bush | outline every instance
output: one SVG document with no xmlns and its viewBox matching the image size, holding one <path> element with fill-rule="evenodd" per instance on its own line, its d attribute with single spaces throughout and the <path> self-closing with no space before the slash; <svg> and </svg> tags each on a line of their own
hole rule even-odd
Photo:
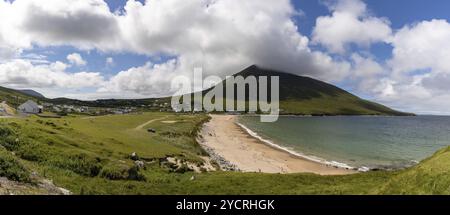
<svg viewBox="0 0 450 215">
<path fill-rule="evenodd" d="M 6 137 L 11 135 L 14 134 L 13 130 L 10 128 L 2 124 L 0 124 L 0 137 Z"/>
<path fill-rule="evenodd" d="M 125 180 L 128 178 L 128 174 L 127 171 L 129 167 L 124 164 L 119 164 L 115 165 L 112 165 L 106 166 L 102 169 L 100 173 L 100 177 L 105 178 L 111 180 Z"/>
<path fill-rule="evenodd" d="M 29 143 L 25 144 L 21 144 L 16 150 L 17 155 L 21 158 L 25 160 L 31 161 L 35 161 L 40 162 L 45 161 L 46 157 L 48 156 L 49 150 L 45 150 L 42 145 L 35 143 Z"/>
<path fill-rule="evenodd" d="M 9 151 L 14 151 L 18 149 L 19 148 L 20 140 L 17 138 L 11 135 L 9 136 L 0 136 L 0 145 L 1 145 L 7 149 Z"/>
<path fill-rule="evenodd" d="M 49 164 L 56 167 L 69 170 L 83 176 L 95 177 L 99 174 L 102 167 L 100 158 L 94 158 L 85 154 L 75 154 L 71 155 L 62 157 L 58 156 L 53 156 L 53 159 L 49 161 Z"/>
<path fill-rule="evenodd" d="M 128 179 L 131 180 L 141 181 L 145 181 L 145 176 L 140 173 L 139 171 L 139 167 L 135 166 L 131 167 L 128 171 Z"/>
<path fill-rule="evenodd" d="M 139 172 L 139 168 L 137 166 L 124 164 L 115 163 L 115 164 L 105 166 L 101 171 L 100 173 L 100 177 L 105 178 L 111 180 L 128 180 L 145 181 L 145 176 Z"/>
<path fill-rule="evenodd" d="M 21 182 L 31 182 L 30 175 L 29 171 L 19 163 L 20 162 L 7 152 L 5 151 L 0 151 L 0 175 L 1 177 L 5 177 L 10 180 Z"/>
</svg>

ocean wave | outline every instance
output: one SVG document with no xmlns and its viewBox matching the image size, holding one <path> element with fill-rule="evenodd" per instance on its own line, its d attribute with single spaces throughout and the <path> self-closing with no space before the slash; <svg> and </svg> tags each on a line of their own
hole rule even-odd
<svg viewBox="0 0 450 215">
<path fill-rule="evenodd" d="M 269 146 L 274 148 L 288 153 L 294 156 L 295 156 L 308 160 L 330 166 L 347 169 L 353 170 L 357 170 L 363 172 L 370 171 L 370 168 L 366 167 L 355 168 L 347 164 L 335 161 L 330 161 L 315 156 L 305 155 L 301 153 L 295 151 L 286 147 L 281 146 L 272 142 L 272 141 L 265 139 L 255 132 L 244 125 L 238 122 L 236 122 L 236 124 L 246 131 L 249 135 L 259 140 Z"/>
</svg>

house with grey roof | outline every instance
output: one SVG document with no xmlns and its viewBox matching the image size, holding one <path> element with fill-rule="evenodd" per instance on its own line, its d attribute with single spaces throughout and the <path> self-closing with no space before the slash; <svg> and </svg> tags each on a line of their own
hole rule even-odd
<svg viewBox="0 0 450 215">
<path fill-rule="evenodd" d="M 43 107 L 38 105 L 37 103 L 31 100 L 28 100 L 28 101 L 18 107 L 17 110 L 21 113 L 31 114 L 35 114 L 42 113 L 43 111 Z"/>
</svg>

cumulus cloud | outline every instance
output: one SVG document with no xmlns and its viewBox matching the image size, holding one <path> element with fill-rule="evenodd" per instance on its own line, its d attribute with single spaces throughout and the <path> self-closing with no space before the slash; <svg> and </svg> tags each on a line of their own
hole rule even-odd
<svg viewBox="0 0 450 215">
<path fill-rule="evenodd" d="M 391 35 L 392 31 L 390 27 L 390 23 L 388 19 L 371 16 L 366 7 L 366 4 L 360 0 L 338 0 L 340 1 L 329 2 L 327 4 L 332 14 L 329 16 L 322 16 L 317 18 L 312 37 L 313 42 L 325 46 L 329 51 L 342 54 L 346 52 L 348 45 L 355 44 L 364 47 L 368 47 L 373 43 L 383 41 L 388 41 Z"/>
<path fill-rule="evenodd" d="M 164 0 L 166 1 L 149 1 L 145 4 L 135 1 L 128 1 L 121 16 L 119 16 L 118 20 L 126 41 L 130 41 L 132 49 L 140 53 L 152 53 L 162 51 L 169 54 L 177 56 L 177 64 L 174 68 L 174 73 L 179 74 L 189 75 L 195 66 L 202 66 L 206 75 L 216 74 L 223 77 L 237 72 L 252 64 L 257 64 L 264 67 L 275 68 L 296 74 L 307 75 L 328 80 L 340 80 L 348 73 L 349 67 L 348 63 L 336 60 L 325 53 L 309 50 L 309 38 L 300 34 L 292 18 L 297 12 L 288 0 L 275 1 L 248 0 L 245 4 L 238 1 L 202 1 L 198 0 L 186 1 Z M 165 82 L 158 77 L 156 72 L 150 72 L 148 78 L 154 78 L 160 80 L 161 85 L 170 85 L 170 75 L 166 76 Z M 128 71 L 130 78 L 134 71 Z M 136 71 L 138 77 L 142 75 Z"/>
<path fill-rule="evenodd" d="M 68 65 L 58 61 L 50 64 L 34 65 L 29 61 L 25 60 L 16 59 L 0 65 L 0 85 L 8 87 L 17 88 L 77 88 L 92 87 L 100 85 L 104 82 L 103 78 L 99 73 L 85 72 L 71 73 L 64 71 L 67 69 Z"/>
<path fill-rule="evenodd" d="M 446 50 L 450 50 L 450 43 L 448 39 L 450 36 L 450 24 L 445 20 L 432 20 L 419 22 L 413 25 L 408 25 L 399 30 L 393 37 L 391 44 L 393 47 L 392 58 L 387 61 L 390 73 L 385 77 L 391 81 L 388 86 L 390 93 L 379 94 L 379 99 L 385 102 L 393 103 L 400 107 L 410 109 L 419 110 L 426 113 L 450 113 L 450 111 L 445 111 L 450 103 L 441 99 L 450 97 L 448 84 L 450 80 L 450 55 Z"/>
<path fill-rule="evenodd" d="M 179 66 L 177 60 L 171 60 L 162 64 L 154 64 L 148 63 L 140 67 L 134 67 L 124 71 L 122 71 L 113 77 L 97 91 L 102 95 L 123 95 L 119 97 L 127 96 L 132 97 L 140 97 L 144 96 L 151 97 L 166 95 L 171 89 L 169 80 L 172 80 L 176 75 L 180 75 L 176 71 Z"/>
<path fill-rule="evenodd" d="M 437 100 L 450 98 L 447 84 L 450 79 L 449 49 L 450 25 L 446 20 L 421 21 L 398 29 L 391 29 L 389 19 L 373 15 L 362 0 L 332 0 L 324 1 L 330 12 L 327 16 L 318 17 L 311 38 L 301 34 L 293 18 L 299 14 L 289 0 L 249 0 L 245 1 L 219 0 L 154 0 L 143 3 L 135 0 L 128 0 L 123 9 L 112 13 L 104 0 L 20 0 L 12 1 L 0 0 L 0 84 L 11 87 L 28 88 L 33 87 L 44 89 L 91 88 L 91 91 L 70 92 L 63 95 L 84 96 L 91 98 L 136 98 L 171 95 L 170 83 L 173 78 L 179 75 L 191 76 L 195 67 L 203 67 L 205 75 L 218 75 L 222 77 L 233 74 L 250 65 L 257 64 L 263 67 L 273 68 L 300 75 L 305 75 L 331 82 L 351 81 L 359 91 L 389 105 L 412 111 L 424 110 L 437 111 L 447 104 Z M 24 56 L 36 46 L 42 47 L 57 46 L 71 46 L 81 50 L 99 50 L 109 55 L 117 52 L 142 54 L 149 56 L 170 56 L 170 60 L 156 64 L 151 62 L 121 71 L 107 79 L 100 73 L 83 71 L 74 73 L 66 72 L 69 65 L 82 66 L 88 64 L 78 52 L 66 56 L 71 65 L 60 62 L 50 62 L 43 56 Z M 384 61 L 364 52 L 374 43 L 384 43 L 393 46 L 392 58 Z M 105 59 L 105 66 L 114 65 L 114 59 L 110 57 Z M 323 46 L 326 51 L 317 50 L 316 46 Z M 356 53 L 350 46 L 358 47 Z"/>
<path fill-rule="evenodd" d="M 194 0 L 190 1 L 168 0 L 160 0 L 148 1 L 144 4 L 134 0 L 129 0 L 122 11 L 111 13 L 106 3 L 101 0 L 45 0 L 41 1 L 17 0 L 13 2 L 2 2 L 2 6 L 9 9 L 8 19 L 13 21 L 9 28 L 18 32 L 15 39 L 23 42 L 14 46 L 25 50 L 36 44 L 44 46 L 70 45 L 82 49 L 98 49 L 106 52 L 114 51 L 138 53 L 151 56 L 163 53 L 176 59 L 176 66 L 168 67 L 173 69 L 169 74 L 190 75 L 194 67 L 203 66 L 206 75 L 214 74 L 223 77 L 237 72 L 253 64 L 274 68 L 297 74 L 311 76 L 329 81 L 342 79 L 348 72 L 349 66 L 347 62 L 337 61 L 325 53 L 309 49 L 309 39 L 299 33 L 297 26 L 291 18 L 300 14 L 294 8 L 289 0 L 274 1 L 266 0 L 249 0 L 244 4 L 239 1 L 217 0 Z M 141 93 L 143 88 L 135 81 L 130 81 L 142 76 L 140 70 L 132 69 L 118 73 L 110 82 L 115 88 L 126 86 L 117 82 L 137 84 L 135 89 Z M 145 78 L 159 80 L 153 84 L 163 87 L 170 82 L 171 75 L 159 76 L 156 70 L 166 67 L 169 62 L 164 62 L 160 65 L 154 65 L 154 70 L 144 65 L 142 70 L 151 70 Z M 122 76 L 126 72 L 127 76 Z"/>
<path fill-rule="evenodd" d="M 70 54 L 66 57 L 69 62 L 74 65 L 81 66 L 85 66 L 87 63 L 82 57 L 79 53 L 74 53 Z"/>
<path fill-rule="evenodd" d="M 26 32 L 29 41 L 44 45 L 73 45 L 82 49 L 97 48 L 102 50 L 118 48 L 119 32 L 117 22 L 114 15 L 110 13 L 108 5 L 102 0 L 43 0 L 35 1 L 19 0 L 12 3 L 13 10 L 15 10 L 15 17 L 17 20 L 17 26 L 21 31 Z"/>
<path fill-rule="evenodd" d="M 398 31 L 393 38 L 392 44 L 394 48 L 393 53 L 393 58 L 390 62 L 395 72 L 404 72 L 428 69 L 438 72 L 450 73 L 450 52 L 448 51 L 450 48 L 450 24 L 445 20 L 432 20 L 430 21 L 423 21 L 416 24 L 406 26 Z"/>
<path fill-rule="evenodd" d="M 450 101 L 444 99 L 450 97 L 448 84 L 450 80 L 450 55 L 446 50 L 450 50 L 450 24 L 445 20 L 439 20 L 421 21 L 411 25 L 406 24 L 403 28 L 396 30 L 391 29 L 389 20 L 372 15 L 364 2 L 359 0 L 339 0 L 335 1 L 325 1 L 332 14 L 328 16 L 318 17 L 312 35 L 312 42 L 316 44 L 321 45 L 331 52 L 343 56 L 349 55 L 348 62 L 352 65 L 346 80 L 356 87 L 357 91 L 371 96 L 378 101 L 395 108 L 418 113 L 450 113 L 445 107 L 450 106 Z M 361 54 L 361 49 L 355 53 L 349 53 L 349 46 L 353 44 L 363 48 L 375 43 L 384 43 L 392 46 L 392 58 L 383 61 L 377 60 L 369 54 Z"/>
</svg>

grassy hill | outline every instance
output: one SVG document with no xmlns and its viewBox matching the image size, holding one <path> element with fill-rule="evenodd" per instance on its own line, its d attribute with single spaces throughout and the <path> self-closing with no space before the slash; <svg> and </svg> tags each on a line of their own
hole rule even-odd
<svg viewBox="0 0 450 215">
<path fill-rule="evenodd" d="M 185 164 L 189 163 L 202 166 L 204 153 L 195 140 L 195 135 L 202 123 L 209 119 L 207 115 L 182 115 L 167 113 L 143 113 L 143 114 L 94 117 L 68 116 L 58 119 L 44 119 L 36 117 L 0 120 L 0 177 L 6 177 L 10 180 L 27 185 L 34 193 L 39 191 L 32 189 L 42 178 L 52 179 L 56 186 L 68 189 L 75 194 L 450 194 L 450 148 L 444 149 L 414 167 L 399 171 L 380 171 L 341 176 L 322 176 L 311 174 L 274 174 L 227 172 L 220 171 L 199 173 L 191 171 Z M 146 162 L 143 168 L 136 168 L 134 161 L 129 155 L 136 151 L 140 160 Z M 180 160 L 179 164 L 168 163 L 167 158 L 176 158 Z M 156 133 L 147 132 L 147 128 L 155 129 Z M 190 179 L 195 175 L 195 180 Z"/>
<path fill-rule="evenodd" d="M 14 107 L 17 107 L 28 100 L 40 101 L 42 99 L 36 98 L 38 97 L 31 96 L 19 91 L 3 87 L 0 87 L 0 102 L 5 101 L 10 105 Z"/>
<path fill-rule="evenodd" d="M 58 98 L 50 99 L 45 97 L 41 94 L 37 92 L 30 90 L 16 90 L 4 87 L 0 87 L 0 102 L 5 101 L 10 105 L 15 108 L 22 104 L 28 100 L 32 100 L 41 103 L 46 102 L 56 104 L 61 104 L 82 106 L 101 107 L 111 107 L 136 106 L 147 105 L 152 104 L 155 100 L 159 100 L 163 102 L 170 102 L 170 98 L 164 98 L 134 99 L 107 99 L 90 101 L 86 101 L 74 99 L 64 98 Z"/>
<path fill-rule="evenodd" d="M 412 115 L 391 109 L 383 105 L 362 99 L 348 92 L 333 85 L 314 79 L 262 68 L 254 65 L 236 74 L 244 77 L 253 76 L 257 77 L 262 76 L 279 76 L 280 84 L 280 107 L 282 114 L 318 115 Z"/>
</svg>

